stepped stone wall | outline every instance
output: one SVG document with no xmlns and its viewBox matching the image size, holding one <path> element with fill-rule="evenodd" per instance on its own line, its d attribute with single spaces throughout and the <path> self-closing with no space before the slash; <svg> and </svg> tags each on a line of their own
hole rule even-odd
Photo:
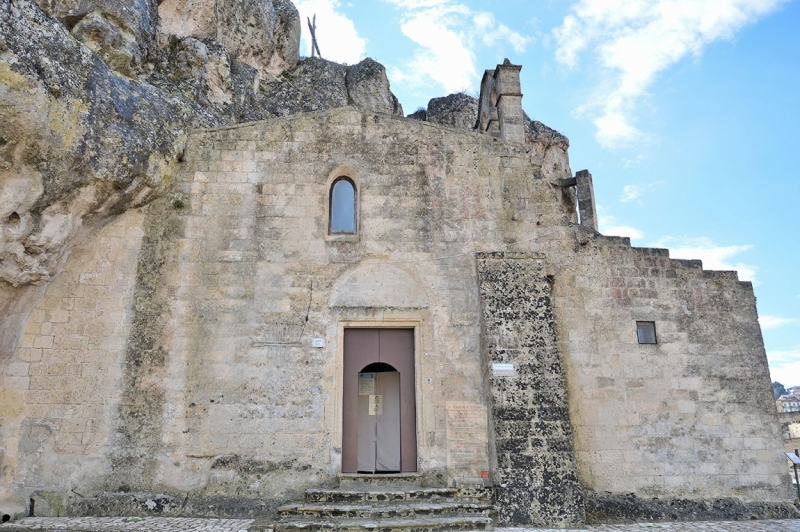
<svg viewBox="0 0 800 532">
<path fill-rule="evenodd" d="M 572 263 L 556 281 L 554 291 L 560 346 L 569 356 L 565 358 L 578 470 L 583 481 L 598 491 L 622 492 L 630 489 L 645 496 L 714 497 L 739 494 L 771 501 L 784 496 L 788 489 L 782 465 L 775 461 L 780 432 L 772 398 L 766 385 L 769 375 L 751 284 L 738 281 L 735 272 L 704 272 L 699 261 L 670 260 L 666 249 L 630 248 L 628 238 L 593 237 L 579 240 Z M 658 344 L 638 344 L 635 321 L 655 321 Z"/>
</svg>

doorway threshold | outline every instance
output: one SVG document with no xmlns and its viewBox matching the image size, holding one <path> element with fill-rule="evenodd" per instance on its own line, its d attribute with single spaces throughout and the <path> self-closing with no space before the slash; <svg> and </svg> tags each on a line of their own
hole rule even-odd
<svg viewBox="0 0 800 532">
<path fill-rule="evenodd" d="M 344 488 L 353 487 L 385 486 L 408 487 L 421 487 L 422 483 L 423 475 L 417 472 L 404 472 L 402 473 L 343 473 L 339 474 L 339 479 L 340 487 Z"/>
</svg>

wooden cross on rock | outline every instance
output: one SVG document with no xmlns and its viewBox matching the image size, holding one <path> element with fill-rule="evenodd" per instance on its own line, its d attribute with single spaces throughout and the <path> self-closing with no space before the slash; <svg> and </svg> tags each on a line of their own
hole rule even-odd
<svg viewBox="0 0 800 532">
<path fill-rule="evenodd" d="M 319 49 L 316 37 L 316 16 L 314 13 L 313 21 L 307 17 L 308 25 L 311 35 L 312 41 L 311 50 L 311 54 L 312 58 L 315 57 L 315 51 L 317 56 L 321 58 L 321 53 Z"/>
</svg>

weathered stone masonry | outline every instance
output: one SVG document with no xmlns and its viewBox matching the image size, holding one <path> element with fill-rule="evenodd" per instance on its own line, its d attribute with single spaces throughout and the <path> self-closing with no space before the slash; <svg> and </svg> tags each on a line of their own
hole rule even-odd
<svg viewBox="0 0 800 532">
<path fill-rule="evenodd" d="M 578 482 L 573 449 L 565 382 L 556 341 L 550 292 L 543 255 L 509 252 L 499 253 L 478 253 L 478 273 L 482 307 L 484 349 L 488 363 L 512 363 L 515 369 L 515 376 L 490 376 L 492 397 L 491 415 L 494 435 L 496 497 L 500 523 L 551 526 L 569 526 L 584 522 L 582 489 Z"/>
<path fill-rule="evenodd" d="M 576 527 L 583 521 L 774 517 L 795 515 L 752 287 L 729 272 L 706 272 L 698 261 L 670 260 L 668 250 L 632 248 L 627 239 L 599 235 L 591 173 L 569 169 L 567 138 L 523 113 L 520 67 L 507 60 L 483 75 L 479 100 L 460 94 L 430 102 L 428 110 L 405 119 L 382 66 L 369 58 L 350 67 L 315 58 L 299 60 L 300 16 L 289 0 L 116 1 L 0 0 L 0 360 L 0 513 L 22 512 L 34 498 L 37 514 L 273 516 L 281 503 L 302 497 L 304 490 L 365 480 L 341 477 L 345 411 L 343 336 L 348 327 L 413 330 L 414 395 L 406 391 L 405 413 L 414 408 L 416 429 L 403 433 L 404 446 L 416 440 L 417 475 L 401 481 L 421 488 L 414 500 L 449 492 L 479 514 L 461 522 L 490 527 L 493 487 L 502 523 Z M 339 236 L 328 232 L 329 186 L 343 176 L 356 185 L 358 231 Z M 638 344 L 636 321 L 655 322 L 657 344 Z M 313 502 L 342 495 L 312 494 Z"/>
<path fill-rule="evenodd" d="M 310 487 L 335 484 L 341 461 L 341 332 L 346 326 L 403 327 L 415 329 L 418 471 L 432 485 L 472 482 L 486 470 L 497 493 L 503 523 L 574 524 L 582 521 L 582 499 L 594 520 L 660 515 L 675 501 L 692 500 L 685 515 L 715 515 L 713 508 L 738 508 L 756 515 L 775 515 L 791 497 L 751 286 L 729 273 L 704 272 L 697 262 L 671 260 L 665 250 L 635 249 L 626 239 L 603 237 L 565 211 L 563 183 L 571 178 L 566 154 L 392 116 L 342 109 L 193 133 L 168 197 L 116 219 L 68 259 L 64 274 L 51 284 L 26 320 L 24 337 L 3 368 L 2 493 L 7 500 L 52 499 L 41 511 L 118 514 L 157 512 L 167 515 L 265 515 Z M 359 233 L 342 240 L 327 236 L 326 207 L 330 177 L 346 168 L 359 178 Z M 468 451 L 448 437 L 449 412 L 453 403 L 486 412 L 486 420 Z M 660 343 L 642 346 L 636 342 L 635 320 L 656 321 Z M 491 362 L 516 363 L 517 377 L 491 377 Z M 103 374 L 88 382 L 61 374 L 89 369 Z"/>
</svg>

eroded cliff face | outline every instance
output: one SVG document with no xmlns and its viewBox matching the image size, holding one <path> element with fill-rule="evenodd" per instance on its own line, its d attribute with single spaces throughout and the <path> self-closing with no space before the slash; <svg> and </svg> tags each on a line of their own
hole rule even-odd
<svg viewBox="0 0 800 532">
<path fill-rule="evenodd" d="M 189 37 L 200 40 L 213 39 L 240 61 L 256 69 L 263 79 L 273 78 L 297 64 L 299 57 L 300 22 L 298 13 L 290 0 L 163 0 L 158 7 L 161 28 L 160 39 L 163 45 L 171 35 L 181 40 Z"/>
<path fill-rule="evenodd" d="M 391 90 L 383 67 L 369 59 L 352 68 L 318 59 L 299 59 L 300 20 L 290 0 L 181 0 L 120 2 L 107 0 L 0 0 L 0 280 L 14 287 L 46 284 L 56 273 L 73 240 L 87 228 L 163 194 L 169 184 L 191 128 L 221 126 L 273 116 L 352 105 L 371 111 L 403 113 Z"/>
<path fill-rule="evenodd" d="M 0 219 L 2 226 L 2 246 L 0 253 L 0 278 L 14 286 L 46 283 L 55 273 L 66 246 L 85 224 L 146 202 L 168 183 L 194 113 L 189 102 L 173 98 L 149 84 L 114 72 L 96 53 L 73 37 L 63 23 L 48 16 L 33 2 L 0 1 L 0 24 L 3 28 L 0 63 Z M 214 123 L 200 120 L 195 125 Z"/>
</svg>

